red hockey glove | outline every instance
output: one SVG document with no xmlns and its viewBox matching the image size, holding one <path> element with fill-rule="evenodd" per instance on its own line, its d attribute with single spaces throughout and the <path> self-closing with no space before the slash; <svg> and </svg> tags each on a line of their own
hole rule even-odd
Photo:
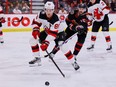
<svg viewBox="0 0 116 87">
<path fill-rule="evenodd" d="M 47 26 L 44 26 L 44 29 L 47 34 L 51 31 L 50 30 Z"/>
<path fill-rule="evenodd" d="M 44 51 L 48 48 L 49 44 L 49 41 L 43 41 L 41 45 L 40 46 L 42 50 L 43 51 Z"/>
<path fill-rule="evenodd" d="M 38 30 L 34 30 L 32 31 L 32 35 L 36 40 L 40 35 L 40 31 Z"/>
</svg>

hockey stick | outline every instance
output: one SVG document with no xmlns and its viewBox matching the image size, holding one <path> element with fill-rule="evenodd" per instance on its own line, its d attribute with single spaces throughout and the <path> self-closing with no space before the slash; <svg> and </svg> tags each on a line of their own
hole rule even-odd
<svg viewBox="0 0 116 87">
<path fill-rule="evenodd" d="M 62 43 L 55 48 L 56 50 L 60 48 L 63 44 L 65 44 L 75 36 L 79 33 L 77 31 L 76 33 L 72 35 L 72 36 L 67 39 Z M 44 57 L 48 57 L 50 54 L 50 52 L 48 56 L 48 54 L 46 55 L 44 55 Z"/>
<path fill-rule="evenodd" d="M 112 21 L 108 24 L 111 25 L 113 24 L 113 21 Z"/>
<path fill-rule="evenodd" d="M 11 21 L 14 22 L 21 22 L 23 20 L 23 16 L 19 19 L 21 20 Z"/>
<path fill-rule="evenodd" d="M 72 36 L 67 39 L 62 43 L 57 47 L 59 48 L 60 47 L 64 44 L 65 44 L 75 36 L 79 33 L 77 31 L 76 33 L 72 35 Z"/>
<path fill-rule="evenodd" d="M 54 60 L 51 56 L 49 52 L 46 50 L 46 54 L 47 53 L 49 57 L 57 68 L 63 77 L 65 78 L 65 75 L 63 73 Z"/>
</svg>

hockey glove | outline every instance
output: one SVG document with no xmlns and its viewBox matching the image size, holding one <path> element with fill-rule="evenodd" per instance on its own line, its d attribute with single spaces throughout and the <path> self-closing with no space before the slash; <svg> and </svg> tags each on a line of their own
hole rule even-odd
<svg viewBox="0 0 116 87">
<path fill-rule="evenodd" d="M 47 49 L 49 45 L 49 41 L 43 41 L 41 45 L 40 46 L 42 50 L 43 51 L 47 50 Z"/>
<path fill-rule="evenodd" d="M 50 32 L 50 28 L 49 28 L 46 26 L 44 26 L 44 29 L 47 34 Z"/>
<path fill-rule="evenodd" d="M 79 35 L 83 34 L 85 31 L 83 26 L 81 25 L 76 26 L 75 28 Z"/>
<path fill-rule="evenodd" d="M 81 34 L 85 32 L 84 27 L 81 25 L 76 25 L 70 24 L 70 30 L 75 31 L 73 32 L 78 32 L 78 34 Z"/>
<path fill-rule="evenodd" d="M 38 29 L 34 29 L 32 32 L 32 36 L 36 39 L 40 36 L 40 31 Z"/>
</svg>

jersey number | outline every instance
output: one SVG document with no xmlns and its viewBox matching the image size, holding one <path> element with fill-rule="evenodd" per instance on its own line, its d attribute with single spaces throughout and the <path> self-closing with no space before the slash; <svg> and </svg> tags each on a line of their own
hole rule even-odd
<svg viewBox="0 0 116 87">
<path fill-rule="evenodd" d="M 99 11 L 99 8 L 95 8 L 97 9 L 94 9 L 94 17 L 99 20 L 99 18 L 100 20 L 102 15 L 103 17 L 103 13 Z"/>
</svg>

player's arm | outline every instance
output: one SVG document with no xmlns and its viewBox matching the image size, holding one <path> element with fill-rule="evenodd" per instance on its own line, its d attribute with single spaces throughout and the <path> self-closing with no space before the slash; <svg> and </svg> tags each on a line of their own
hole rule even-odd
<svg viewBox="0 0 116 87">
<path fill-rule="evenodd" d="M 33 20 L 31 26 L 32 24 L 32 37 L 33 35 L 34 39 L 37 39 L 40 35 L 40 28 L 42 24 L 39 20 L 38 22 L 39 18 L 39 14 L 37 14 L 37 15 Z"/>
<path fill-rule="evenodd" d="M 108 14 L 110 11 L 110 7 L 108 7 L 104 1 L 100 1 L 100 7 L 102 10 L 103 14 Z"/>
<path fill-rule="evenodd" d="M 78 32 L 78 34 L 82 34 L 86 32 L 87 30 L 87 24 L 81 24 L 77 25 L 73 25 L 72 27 L 69 28 L 73 31 L 76 32 Z"/>
<path fill-rule="evenodd" d="M 72 24 L 76 25 L 77 23 L 74 19 L 73 15 L 74 16 L 73 14 L 69 14 L 66 19 L 65 21 L 66 21 L 67 26 L 71 26 L 69 25 Z"/>
<path fill-rule="evenodd" d="M 92 7 L 91 6 L 90 8 L 89 6 L 88 11 L 86 14 L 89 21 L 93 21 L 94 19 L 92 11 L 93 12 Z"/>
<path fill-rule="evenodd" d="M 61 22 L 58 21 L 56 22 L 52 25 L 50 25 L 52 26 L 48 28 L 48 27 L 45 28 L 44 26 L 45 30 L 45 33 L 46 31 L 47 35 L 46 39 L 42 42 L 40 46 L 43 51 L 45 51 L 48 47 L 50 43 L 50 42 L 55 40 L 58 34 L 58 29 L 60 24 L 59 23 Z"/>
</svg>

